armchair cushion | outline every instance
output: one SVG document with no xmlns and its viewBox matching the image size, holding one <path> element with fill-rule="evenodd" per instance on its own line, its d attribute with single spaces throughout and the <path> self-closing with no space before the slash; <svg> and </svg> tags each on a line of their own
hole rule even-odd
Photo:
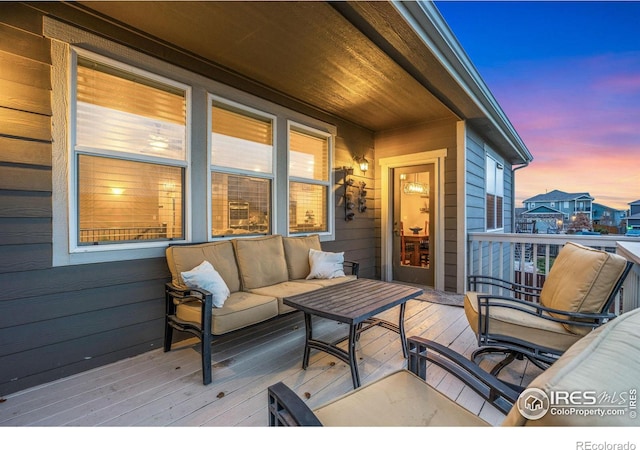
<svg viewBox="0 0 640 450">
<path fill-rule="evenodd" d="M 537 388 L 547 392 L 561 392 L 577 393 L 587 391 L 595 391 L 598 396 L 602 394 L 611 396 L 617 402 L 626 401 L 629 406 L 631 391 L 637 389 L 640 370 L 640 309 L 635 309 L 624 314 L 591 332 L 573 345 L 553 364 L 529 384 L 528 388 Z M 624 415 L 606 415 L 554 414 L 547 412 L 541 419 L 529 420 L 522 416 L 518 408 L 513 407 L 502 424 L 508 426 L 620 426 L 637 426 L 637 421 L 628 409 Z M 610 407 L 615 403 L 603 401 L 597 406 Z"/>
<path fill-rule="evenodd" d="M 366 426 L 370 427 L 399 426 L 489 426 L 486 422 L 459 405 L 429 385 L 422 379 L 408 370 L 401 370 L 392 373 L 377 381 L 359 388 L 340 397 L 316 409 L 314 413 L 324 426 Z"/>
<path fill-rule="evenodd" d="M 540 301 L 543 306 L 560 310 L 585 313 L 595 313 L 600 312 L 615 286 L 617 281 L 625 270 L 626 259 L 621 256 L 574 243 L 568 242 L 560 251 L 544 284 L 540 296 Z M 587 327 L 565 325 L 568 330 L 579 335 L 585 335 L 591 330 Z M 566 316 L 555 314 L 559 319 Z"/>
<path fill-rule="evenodd" d="M 466 293 L 464 301 L 464 310 L 470 326 L 477 336 L 480 329 L 486 329 L 485 319 L 489 321 L 488 329 L 492 335 L 498 335 L 526 342 L 535 342 L 538 346 L 562 352 L 576 342 L 581 336 L 570 332 L 561 323 L 548 319 L 549 315 L 545 312 L 540 316 L 533 314 L 536 308 L 519 305 L 522 309 L 529 309 L 531 314 L 509 307 L 497 306 L 502 303 L 508 304 L 508 301 L 493 300 L 489 315 L 479 313 L 478 298 L 479 293 L 470 291 Z M 479 321 L 482 316 L 482 322 Z"/>
</svg>

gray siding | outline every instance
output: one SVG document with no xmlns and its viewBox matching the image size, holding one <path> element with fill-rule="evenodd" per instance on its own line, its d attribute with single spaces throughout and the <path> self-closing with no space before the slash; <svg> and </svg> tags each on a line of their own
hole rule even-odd
<svg viewBox="0 0 640 450">
<path fill-rule="evenodd" d="M 485 194 L 486 160 L 485 143 L 491 148 L 491 144 L 487 142 L 471 128 L 467 126 L 466 159 L 466 176 L 467 180 L 466 195 L 467 232 L 486 232 L 485 203 Z M 513 174 L 512 167 L 507 161 L 503 161 L 504 167 L 504 233 L 512 233 L 512 226 L 514 199 L 512 195 L 513 189 Z M 490 255 L 496 262 L 499 255 L 499 250 L 496 246 L 489 251 L 488 247 L 484 244 L 482 267 L 487 270 Z M 476 258 L 479 254 L 477 246 L 473 253 Z M 508 248 L 504 248 L 504 257 L 508 257 Z M 478 261 L 473 261 L 474 267 L 478 267 Z"/>
<path fill-rule="evenodd" d="M 492 146 L 471 128 L 467 126 L 466 159 L 466 175 L 467 181 L 466 194 L 467 232 L 485 232 L 485 185 L 486 161 L 485 144 Z M 511 164 L 507 161 L 502 161 L 504 165 L 504 232 L 508 233 L 512 232 L 512 224 L 514 201 L 512 194 L 513 188 L 513 173 Z"/>
<path fill-rule="evenodd" d="M 444 241 L 445 260 L 437 263 L 445 264 L 445 289 L 455 292 L 457 288 L 457 187 L 456 174 L 457 170 L 456 153 L 456 120 L 440 120 L 411 127 L 376 133 L 376 159 L 417 153 L 432 150 L 447 149 L 447 156 L 445 160 L 444 189 L 445 232 Z M 380 266 L 380 214 L 377 214 L 378 221 L 376 225 L 378 269 Z M 380 191 L 376 189 L 376 201 L 380 202 Z"/>
<path fill-rule="evenodd" d="M 144 352 L 163 345 L 164 283 L 170 279 L 164 258 L 57 267 L 52 267 L 51 73 L 51 42 L 42 35 L 42 17 L 39 12 L 19 3 L 3 4 L 0 23 L 0 286 L 0 396 Z M 163 55 L 168 61 L 272 101 L 336 125 L 338 129 L 334 166 L 352 165 L 352 155 L 361 154 L 361 148 L 373 148 L 373 135 L 368 131 L 325 114 L 242 79 L 150 41 L 119 30 L 117 41 L 156 55 Z M 361 261 L 361 276 L 375 277 L 375 250 L 374 245 L 375 201 L 368 204 L 369 209 L 351 222 L 345 222 L 340 186 L 336 184 L 336 240 L 322 244 L 327 251 L 345 251 L 345 258 Z M 59 6 L 61 14 L 81 26 L 108 34 L 113 27 L 78 13 L 67 14 L 64 6 Z M 373 192 L 373 162 L 365 180 Z"/>
</svg>

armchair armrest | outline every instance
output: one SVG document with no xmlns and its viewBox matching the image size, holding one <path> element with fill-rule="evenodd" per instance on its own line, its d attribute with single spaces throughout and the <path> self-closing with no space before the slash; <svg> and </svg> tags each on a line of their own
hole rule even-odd
<svg viewBox="0 0 640 450">
<path fill-rule="evenodd" d="M 567 325 L 592 328 L 601 325 L 611 319 L 616 317 L 616 315 L 607 311 L 596 313 L 585 313 L 562 310 L 546 307 L 539 304 L 528 301 L 510 297 L 487 294 L 478 294 L 478 311 L 480 316 L 489 314 L 491 308 L 507 308 L 519 311 L 524 313 L 541 317 L 545 319 Z M 547 315 L 542 316 L 546 311 Z"/>
<path fill-rule="evenodd" d="M 412 336 L 407 339 L 409 350 L 409 369 L 424 379 L 423 374 L 415 370 L 425 370 L 427 361 L 437 365 L 455 376 L 502 412 L 507 414 L 524 388 L 503 381 L 485 371 L 466 357 L 438 343 L 418 336 Z M 415 357 L 415 364 L 411 359 Z"/>
<path fill-rule="evenodd" d="M 277 383 L 268 387 L 268 396 L 269 426 L 323 426 L 310 408 L 304 402 L 301 398 L 282 382 Z"/>
<path fill-rule="evenodd" d="M 409 351 L 408 370 L 414 373 L 426 382 L 427 362 L 431 362 L 441 367 L 461 380 L 498 409 L 505 414 L 512 408 L 523 388 L 502 381 L 483 370 L 464 356 L 437 343 L 420 337 L 413 336 L 407 339 Z M 268 387 L 269 426 L 323 426 L 314 413 L 300 397 L 281 381 Z M 366 385 L 358 389 L 367 389 Z"/>
<path fill-rule="evenodd" d="M 537 287 L 529 286 L 494 277 L 479 275 L 470 275 L 468 278 L 468 290 L 473 291 L 481 291 L 483 286 L 491 286 L 512 292 L 512 297 L 523 298 L 533 298 L 533 300 L 538 301 L 542 287 Z"/>
</svg>

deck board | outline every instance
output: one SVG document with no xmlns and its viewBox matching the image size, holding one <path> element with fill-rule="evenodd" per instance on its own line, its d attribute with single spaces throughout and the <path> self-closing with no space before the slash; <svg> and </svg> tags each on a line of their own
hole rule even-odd
<svg viewBox="0 0 640 450">
<path fill-rule="evenodd" d="M 304 322 L 302 313 L 297 312 L 223 337 L 213 344 L 213 383 L 207 386 L 202 385 L 200 358 L 197 342 L 190 340 L 166 354 L 160 349 L 10 395 L 0 405 L 0 426 L 148 426 L 263 427 L 268 425 L 266 389 L 280 380 L 289 386 L 313 408 L 350 391 L 353 385 L 347 364 L 325 353 L 312 350 L 308 369 L 302 370 L 301 365 L 304 336 Z M 462 308 L 411 299 L 407 304 L 405 323 L 407 336 L 417 335 L 435 340 L 468 356 L 476 347 L 475 337 L 469 328 Z M 363 334 L 357 345 L 359 372 L 364 385 L 406 365 L 397 334 L 380 327 L 374 327 Z M 428 381 L 438 389 L 492 424 L 499 424 L 505 415 L 486 403 L 470 389 L 438 367 L 429 365 Z M 517 383 L 527 383 L 541 371 L 527 361 L 518 361 L 504 371 L 504 378 Z M 346 325 L 326 319 L 314 321 L 314 335 L 330 340 L 346 334 Z M 399 307 L 379 315 L 389 321 L 397 321 Z"/>
</svg>

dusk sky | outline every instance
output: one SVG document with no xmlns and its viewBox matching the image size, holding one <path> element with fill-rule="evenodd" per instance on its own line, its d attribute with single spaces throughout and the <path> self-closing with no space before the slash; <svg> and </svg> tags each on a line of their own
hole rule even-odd
<svg viewBox="0 0 640 450">
<path fill-rule="evenodd" d="M 628 209 L 628 203 L 640 199 L 640 1 L 608 2 L 582 1 L 517 1 L 436 1 L 436 5 L 535 159 L 529 166 L 516 172 L 516 207 L 522 207 L 524 199 L 556 189 L 567 192 L 589 192 L 596 202 L 618 209 Z"/>
</svg>

